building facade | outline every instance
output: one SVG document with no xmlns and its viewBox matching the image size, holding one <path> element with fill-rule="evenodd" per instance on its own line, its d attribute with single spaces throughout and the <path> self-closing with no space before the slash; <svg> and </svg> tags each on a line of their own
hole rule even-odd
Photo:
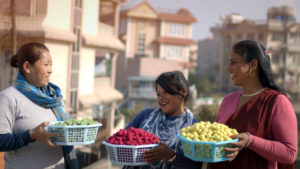
<svg viewBox="0 0 300 169">
<path fill-rule="evenodd" d="M 63 95 L 66 111 L 70 114 L 72 118 L 81 119 L 87 117 L 101 122 L 103 125 L 99 131 L 97 136 L 96 143 L 88 146 L 77 146 L 76 149 L 91 154 L 95 154 L 99 156 L 99 148 L 102 140 L 109 136 L 117 130 L 124 127 L 124 118 L 121 114 L 115 115 L 118 102 L 123 99 L 122 93 L 115 89 L 116 63 L 119 51 L 125 51 L 125 45 L 118 39 L 119 17 L 119 11 L 120 7 L 126 0 L 66 0 L 62 1 L 58 0 L 15 0 L 16 33 L 17 39 L 17 48 L 26 43 L 35 41 L 45 44 L 49 49 L 53 61 L 51 81 L 60 87 Z M 11 70 L 9 61 L 12 53 L 11 33 L 12 22 L 11 24 L 10 0 L 2 0 L 0 10 L 0 72 L 0 89 L 2 90 L 10 85 L 11 76 L 10 75 Z M 110 22 L 105 22 L 100 18 L 105 16 L 109 11 L 114 16 Z M 16 77 L 16 71 L 14 77 Z"/>
<path fill-rule="evenodd" d="M 291 95 L 294 95 L 296 98 L 299 97 L 300 87 L 300 24 L 296 23 L 294 10 L 292 7 L 284 6 L 279 7 L 273 7 L 268 10 L 267 16 L 267 20 L 253 20 L 245 19 L 242 15 L 234 14 L 222 18 L 222 25 L 214 27 L 210 30 L 220 33 L 222 38 L 221 45 L 221 57 L 219 69 L 218 87 L 221 91 L 228 92 L 236 89 L 233 85 L 226 70 L 226 65 L 228 65 L 231 48 L 236 42 L 247 39 L 257 41 L 266 47 L 266 49 L 270 51 L 270 55 L 273 73 L 274 73 L 276 83 L 283 89 Z"/>
<path fill-rule="evenodd" d="M 219 66 L 221 55 L 220 57 L 221 51 L 221 37 L 219 33 L 217 32 L 212 32 L 214 33 L 212 38 L 208 38 L 198 41 L 198 56 L 196 69 L 195 69 L 197 77 L 198 79 L 208 78 L 211 83 L 213 88 L 216 88 L 217 76 L 218 78 L 219 70 Z"/>
<path fill-rule="evenodd" d="M 149 86 L 149 83 L 153 83 L 154 79 L 163 72 L 177 70 L 182 71 L 187 78 L 189 69 L 190 68 L 196 65 L 195 60 L 197 57 L 197 44 L 192 39 L 192 24 L 196 22 L 196 20 L 189 10 L 184 8 L 172 13 L 162 12 L 155 9 L 147 2 L 143 0 L 143 2 L 135 6 L 125 10 L 121 10 L 119 34 L 120 38 L 125 42 L 125 52 L 120 55 L 117 62 L 117 88 L 121 90 L 127 96 L 133 96 L 134 94 L 127 92 L 136 91 L 142 91 L 145 86 Z M 135 88 L 141 87 L 141 89 L 131 90 L 127 87 L 138 83 Z M 152 94 L 149 96 L 149 100 L 153 99 Z M 148 81 L 152 78 L 152 82 Z"/>
</svg>

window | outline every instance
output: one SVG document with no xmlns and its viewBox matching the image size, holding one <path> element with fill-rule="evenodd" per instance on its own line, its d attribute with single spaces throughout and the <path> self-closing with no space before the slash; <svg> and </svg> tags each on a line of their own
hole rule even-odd
<svg viewBox="0 0 300 169">
<path fill-rule="evenodd" d="M 108 53 L 107 52 L 104 58 L 104 56 L 102 57 L 96 57 L 95 73 L 95 77 L 103 77 L 110 76 L 111 74 L 111 63 L 112 65 L 110 54 Z"/>
<path fill-rule="evenodd" d="M 145 22 L 141 21 L 140 24 L 140 29 L 144 29 L 145 27 Z"/>
<path fill-rule="evenodd" d="M 300 44 L 300 32 L 295 32 L 297 33 L 291 33 L 291 41 L 296 44 Z"/>
<path fill-rule="evenodd" d="M 273 55 L 272 58 L 272 62 L 276 64 L 279 64 L 280 62 L 280 56 L 278 55 Z"/>
<path fill-rule="evenodd" d="M 3 61 L 0 62 L 3 64 L 1 65 L 8 66 L 10 65 L 10 60 L 12 56 L 12 53 L 10 49 L 4 49 L 4 54 Z M 1 57 L 0 59 L 1 60 Z"/>
<path fill-rule="evenodd" d="M 169 45 L 167 47 L 167 58 L 172 59 L 180 59 L 182 58 L 183 48 L 181 46 Z"/>
<path fill-rule="evenodd" d="M 139 35 L 138 44 L 138 54 L 144 54 L 145 46 L 145 34 L 144 33 L 140 33 Z"/>
<path fill-rule="evenodd" d="M 273 34 L 272 32 L 272 41 L 281 41 L 283 37 L 282 38 L 282 34 L 278 32 L 274 32 Z"/>
<path fill-rule="evenodd" d="M 237 34 L 236 37 L 237 40 L 241 40 L 242 39 L 242 35 L 241 34 Z"/>
<path fill-rule="evenodd" d="M 170 23 L 169 26 L 169 30 L 168 35 L 173 36 L 177 36 L 181 37 L 184 36 L 184 24 L 174 23 Z"/>
<path fill-rule="evenodd" d="M 127 20 L 123 19 L 120 21 L 119 30 L 119 34 L 125 34 L 126 32 L 126 25 L 127 27 L 126 21 Z"/>
<path fill-rule="evenodd" d="M 287 63 L 293 66 L 299 67 L 300 65 L 300 54 L 294 53 L 289 55 L 290 57 L 289 63 Z"/>
<path fill-rule="evenodd" d="M 259 41 L 263 41 L 264 39 L 264 34 L 263 33 L 259 33 L 258 35 L 258 39 Z"/>
<path fill-rule="evenodd" d="M 247 36 L 247 40 L 254 40 L 254 33 L 248 33 Z"/>
</svg>

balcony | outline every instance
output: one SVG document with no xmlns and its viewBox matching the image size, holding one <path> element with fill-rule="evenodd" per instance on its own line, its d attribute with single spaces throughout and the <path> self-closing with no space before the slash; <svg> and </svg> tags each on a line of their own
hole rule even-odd
<svg viewBox="0 0 300 169">
<path fill-rule="evenodd" d="M 138 57 L 136 58 L 129 58 L 128 61 L 128 72 L 129 76 L 149 76 L 156 77 L 162 73 L 162 72 L 178 70 L 180 71 L 184 71 L 183 62 L 183 61 L 170 60 L 158 58 L 142 57 Z"/>
<path fill-rule="evenodd" d="M 288 51 L 296 52 L 300 52 L 300 45 L 298 44 L 290 44 L 292 43 L 288 44 L 287 49 L 288 47 Z"/>
<path fill-rule="evenodd" d="M 145 99 L 154 100 L 157 98 L 155 89 L 154 88 L 146 87 L 148 88 L 138 87 L 132 87 L 129 92 L 129 98 L 141 99 Z"/>
<path fill-rule="evenodd" d="M 300 73 L 300 67 L 295 64 L 289 64 L 289 66 L 287 68 L 288 71 L 291 72 L 296 73 Z"/>
<path fill-rule="evenodd" d="M 105 76 L 101 77 L 97 77 L 93 80 L 96 80 L 94 82 L 96 87 L 98 87 L 103 86 L 101 87 L 106 86 L 110 86 L 111 82 L 111 80 L 109 76 Z"/>
</svg>

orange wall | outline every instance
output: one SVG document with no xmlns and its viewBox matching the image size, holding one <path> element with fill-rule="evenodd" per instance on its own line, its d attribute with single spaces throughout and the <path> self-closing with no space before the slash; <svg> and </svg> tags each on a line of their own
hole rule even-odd
<svg viewBox="0 0 300 169">
<path fill-rule="evenodd" d="M 0 152 L 0 169 L 3 169 L 4 167 L 4 162 L 3 155 L 4 157 L 4 152 Z"/>
</svg>

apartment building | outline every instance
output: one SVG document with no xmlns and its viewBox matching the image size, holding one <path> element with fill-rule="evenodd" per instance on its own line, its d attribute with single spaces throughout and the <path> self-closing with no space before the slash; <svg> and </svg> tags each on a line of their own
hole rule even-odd
<svg viewBox="0 0 300 169">
<path fill-rule="evenodd" d="M 124 117 L 121 115 L 115 115 L 118 101 L 123 99 L 122 93 L 115 89 L 116 63 L 119 51 L 125 51 L 125 45 L 118 39 L 119 15 L 119 8 L 125 0 L 51 0 L 15 0 L 16 27 L 17 45 L 18 49 L 24 43 L 35 41 L 43 43 L 49 48 L 53 63 L 53 72 L 50 80 L 61 88 L 67 110 L 71 117 L 79 119 L 87 117 L 99 121 L 103 124 L 98 133 L 96 143 L 88 146 L 76 147 L 79 150 L 91 154 L 99 155 L 99 145 L 104 138 L 109 136 L 117 130 L 124 127 Z M 0 10 L 0 78 L 0 86 L 1 90 L 9 86 L 10 76 L 10 67 L 9 63 L 11 55 L 12 44 L 10 31 L 11 27 L 10 15 L 9 11 L 10 7 L 10 0 L 2 0 Z M 103 21 L 100 17 L 104 17 L 109 12 L 114 16 L 109 23 Z"/>
<path fill-rule="evenodd" d="M 156 9 L 144 0 L 142 3 L 128 9 L 121 10 L 119 34 L 120 38 L 125 42 L 125 52 L 118 58 L 117 65 L 117 83 L 116 87 L 130 96 L 135 95 L 129 93 L 128 88 L 129 84 L 131 86 L 130 91 L 142 91 L 146 87 L 148 91 L 150 85 L 159 74 L 166 71 L 178 70 L 182 71 L 185 75 L 187 77 L 189 69 L 190 68 L 196 65 L 194 60 L 197 58 L 197 44 L 192 39 L 192 24 L 197 21 L 188 9 L 182 8 L 176 11 L 160 11 Z M 149 99 L 154 94 L 150 92 Z M 156 93 L 153 86 L 152 92 Z M 153 79 L 150 83 L 149 79 Z"/>
<path fill-rule="evenodd" d="M 228 65 L 228 60 L 231 48 L 238 41 L 247 39 L 252 40 L 256 40 L 265 46 L 269 50 L 272 64 L 272 69 L 274 73 L 276 82 L 279 86 L 292 95 L 299 98 L 300 86 L 300 24 L 295 21 L 295 12 L 293 7 L 286 6 L 274 7 L 267 10 L 267 20 L 253 20 L 247 19 L 238 14 L 234 14 L 222 17 L 222 24 L 210 29 L 214 32 L 221 34 L 221 58 L 219 66 L 218 88 L 222 91 L 227 92 L 235 90 L 235 88 L 232 83 L 226 70 L 226 65 Z"/>
<path fill-rule="evenodd" d="M 219 68 L 221 49 L 221 37 L 217 32 L 213 32 L 213 37 L 206 38 L 202 40 L 198 41 L 198 56 L 196 70 L 196 74 L 199 79 L 200 79 L 206 76 L 209 78 L 213 85 L 214 88 L 215 86 L 219 71 L 218 72 Z"/>
</svg>

